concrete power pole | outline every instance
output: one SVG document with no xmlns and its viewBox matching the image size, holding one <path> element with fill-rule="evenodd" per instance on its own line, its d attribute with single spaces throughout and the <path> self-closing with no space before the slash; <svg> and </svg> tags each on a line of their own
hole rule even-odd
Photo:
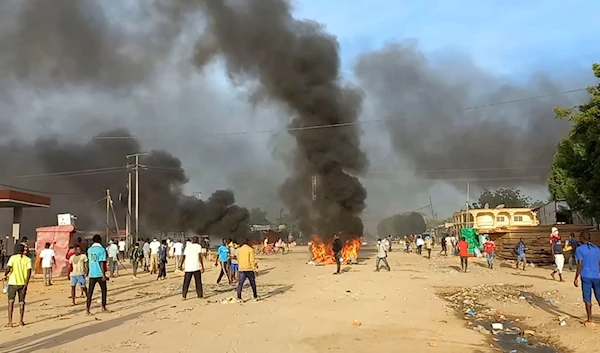
<svg viewBox="0 0 600 353">
<path fill-rule="evenodd" d="M 145 167 L 139 164 L 139 157 L 149 155 L 146 153 L 137 153 L 135 154 L 127 155 L 127 159 L 134 157 L 135 159 L 135 165 L 133 166 L 135 173 L 135 233 L 133 239 L 135 243 L 139 237 L 139 188 L 140 184 L 139 183 L 139 171 L 140 167 Z"/>
<path fill-rule="evenodd" d="M 110 199 L 110 189 L 106 189 L 106 197 L 105 195 L 106 201 L 106 241 L 108 242 L 110 234 L 110 228 L 109 224 L 110 222 L 110 206 L 111 208 Z"/>
<path fill-rule="evenodd" d="M 133 238 L 131 235 L 131 217 L 132 201 L 131 196 L 132 198 L 132 175 L 130 170 L 128 170 L 128 185 L 127 183 L 128 194 L 127 203 L 128 201 L 126 216 L 126 221 L 125 225 L 126 229 L 126 235 L 127 239 L 130 244 L 130 245 L 134 243 Z"/>
</svg>

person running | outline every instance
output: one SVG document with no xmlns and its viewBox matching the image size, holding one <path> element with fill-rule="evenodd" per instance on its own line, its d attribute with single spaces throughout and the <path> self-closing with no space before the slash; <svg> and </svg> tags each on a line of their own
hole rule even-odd
<svg viewBox="0 0 600 353">
<path fill-rule="evenodd" d="M 143 250 L 144 258 L 144 271 L 148 272 L 149 271 L 150 259 L 150 243 L 149 239 L 146 239 L 144 242 L 142 249 Z"/>
<path fill-rule="evenodd" d="M 431 254 L 433 246 L 433 240 L 431 236 L 427 236 L 424 241 L 424 246 L 427 252 L 427 258 L 430 259 L 431 259 Z"/>
<path fill-rule="evenodd" d="M 137 271 L 141 263 L 142 264 L 143 264 L 144 258 L 144 253 L 142 248 L 140 248 L 139 243 L 135 243 L 130 255 L 130 261 L 132 265 L 133 279 L 138 279 L 137 275 Z"/>
<path fill-rule="evenodd" d="M 86 314 L 91 315 L 90 311 L 93 294 L 96 284 L 100 285 L 101 293 L 101 299 L 102 311 L 105 312 L 109 310 L 106 308 L 107 302 L 107 281 L 110 279 L 106 277 L 107 267 L 107 253 L 101 243 L 101 236 L 97 234 L 92 237 L 93 244 L 88 248 L 87 253 L 89 268 L 88 276 L 89 280 L 89 287 L 86 305 Z"/>
<path fill-rule="evenodd" d="M 161 243 L 155 238 L 154 237 L 152 241 L 149 245 L 150 253 L 150 273 L 152 274 L 156 274 L 158 269 L 159 261 L 158 256 L 158 252 L 161 246 Z"/>
<path fill-rule="evenodd" d="M 570 253 L 568 264 L 569 269 L 571 272 L 575 266 L 576 269 L 577 263 L 576 254 L 576 250 L 579 244 L 578 240 L 576 238 L 574 233 L 570 233 L 570 239 L 568 243 L 567 245 L 566 243 L 567 249 Z"/>
<path fill-rule="evenodd" d="M 118 277 L 118 264 L 119 248 L 117 244 L 115 244 L 111 239 L 107 248 L 107 249 L 109 272 L 110 270 L 110 277 L 115 277 L 115 273 L 116 271 Z"/>
<path fill-rule="evenodd" d="M 422 254 L 422 250 L 424 245 L 424 241 L 421 235 L 418 235 L 416 239 L 416 246 L 417 250 L 416 251 L 417 255 L 421 255 Z"/>
<path fill-rule="evenodd" d="M 486 241 L 485 241 L 483 245 L 484 247 L 484 251 L 486 255 L 486 261 L 489 269 L 493 269 L 494 262 L 495 256 L 495 242 L 493 241 L 488 237 Z"/>
<path fill-rule="evenodd" d="M 275 252 L 276 254 L 279 253 L 280 250 L 282 254 L 285 254 L 285 244 L 281 238 L 280 237 L 276 243 L 275 242 L 275 247 L 276 251 Z"/>
<path fill-rule="evenodd" d="M 43 274 L 44 286 L 52 286 L 52 269 L 54 265 L 55 267 L 56 262 L 55 257 L 55 253 L 53 249 L 51 249 L 51 243 L 47 242 L 44 249 L 40 253 L 39 257 L 41 258 L 41 262 Z"/>
<path fill-rule="evenodd" d="M 178 264 L 180 270 L 185 271 L 182 292 L 183 300 L 186 300 L 192 277 L 194 278 L 196 290 L 197 298 L 203 298 L 202 274 L 205 270 L 203 262 L 202 249 L 201 245 L 199 243 L 199 239 L 196 235 L 192 240 L 192 242 L 185 247 L 180 264 Z"/>
<path fill-rule="evenodd" d="M 459 254 L 461 261 L 461 268 L 464 272 L 468 272 L 468 256 L 469 258 L 468 249 L 469 245 L 465 237 L 461 237 L 461 239 L 458 243 L 457 246 L 459 253 Z"/>
<path fill-rule="evenodd" d="M 239 265 L 237 257 L 237 248 L 238 246 L 234 241 L 229 249 L 230 251 L 231 277 L 232 281 L 238 280 L 237 279 L 238 275 Z"/>
<path fill-rule="evenodd" d="M 383 262 L 386 267 L 388 273 L 391 269 L 387 260 L 387 249 L 386 245 L 382 240 L 380 237 L 377 242 L 377 251 L 376 268 L 376 272 L 380 272 L 380 263 Z"/>
<path fill-rule="evenodd" d="M 183 245 L 182 241 L 178 239 L 174 242 L 172 246 L 174 257 L 175 265 L 175 269 L 178 270 L 182 262 L 182 258 L 184 245 Z"/>
<path fill-rule="evenodd" d="M 256 278 L 258 266 L 255 259 L 255 253 L 248 239 L 243 239 L 243 245 L 237 249 L 237 255 L 239 266 L 239 276 L 237 288 L 237 298 L 241 303 L 242 299 L 242 292 L 243 286 L 247 278 L 250 283 L 253 295 L 253 300 L 258 302 L 259 298 L 256 283 Z"/>
<path fill-rule="evenodd" d="M 5 327 L 13 327 L 13 315 L 15 299 L 18 297 L 19 302 L 20 316 L 19 325 L 24 327 L 25 299 L 32 271 L 32 260 L 28 257 L 29 249 L 22 244 L 18 244 L 16 247 L 16 253 L 9 258 L 5 275 L 4 280 L 8 282 L 8 322 Z"/>
<path fill-rule="evenodd" d="M 225 274 L 230 285 L 232 283 L 229 266 L 229 248 L 227 244 L 227 239 L 223 238 L 222 243 L 217 250 L 217 257 L 215 263 L 215 267 L 220 266 L 220 273 L 217 279 L 217 284 L 219 284 Z"/>
<path fill-rule="evenodd" d="M 562 244 L 560 239 L 556 239 L 552 245 L 552 251 L 556 267 L 551 274 L 552 279 L 556 279 L 555 275 L 558 273 L 560 282 L 564 282 L 562 275 L 564 265 L 565 261 Z"/>
<path fill-rule="evenodd" d="M 334 234 L 334 238 L 332 246 L 332 250 L 334 255 L 334 257 L 336 264 L 336 271 L 334 275 L 340 274 L 341 272 L 341 264 L 343 260 L 343 258 L 341 252 L 343 248 L 342 243 L 340 239 L 338 234 Z"/>
<path fill-rule="evenodd" d="M 121 238 L 118 242 L 118 249 L 121 261 L 125 261 L 125 259 L 126 243 L 125 238 Z"/>
<path fill-rule="evenodd" d="M 71 288 L 71 292 L 72 304 L 76 306 L 76 286 L 79 285 L 83 294 L 82 297 L 87 294 L 86 281 L 85 276 L 88 271 L 88 260 L 86 255 L 81 253 L 81 247 L 77 245 L 74 248 L 75 252 L 74 255 L 69 258 L 69 272 L 68 279 L 70 282 Z"/>
<path fill-rule="evenodd" d="M 519 264 L 522 262 L 523 266 L 522 270 L 525 271 L 527 262 L 526 257 L 526 249 L 527 251 L 523 238 L 520 238 L 519 242 L 515 247 L 514 251 L 516 256 L 516 267 L 517 271 L 519 268 Z"/>
<path fill-rule="evenodd" d="M 592 291 L 599 306 L 600 304 L 600 249 L 595 245 L 591 243 L 591 234 L 587 231 L 583 231 L 580 236 L 580 244 L 577 248 L 576 252 L 576 256 L 578 263 L 576 273 L 574 280 L 574 286 L 578 288 L 579 282 L 578 280 L 581 276 L 581 287 L 587 315 L 587 320 L 583 323 L 587 327 L 594 327 L 597 325 L 593 322 L 592 315 Z"/>
<path fill-rule="evenodd" d="M 441 250 L 438 254 L 438 256 L 442 256 L 443 253 L 443 256 L 447 256 L 448 244 L 446 240 L 449 237 L 442 237 L 440 242 L 441 246 Z"/>
<path fill-rule="evenodd" d="M 157 280 L 162 280 L 166 279 L 166 269 L 168 252 L 167 245 L 167 241 L 163 239 L 160 247 L 158 251 L 158 264 L 159 268 Z"/>
</svg>

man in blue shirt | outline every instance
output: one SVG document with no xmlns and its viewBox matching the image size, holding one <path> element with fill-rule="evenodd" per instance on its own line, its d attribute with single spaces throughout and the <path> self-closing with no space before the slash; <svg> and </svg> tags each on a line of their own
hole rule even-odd
<svg viewBox="0 0 600 353">
<path fill-rule="evenodd" d="M 579 284 L 578 280 L 581 275 L 582 292 L 587 314 L 587 320 L 584 324 L 588 327 L 592 327 L 596 326 L 592 319 L 592 291 L 598 303 L 600 306 L 600 249 L 595 245 L 590 242 L 591 236 L 588 231 L 583 231 L 580 236 L 580 240 L 581 244 L 576 248 L 576 256 L 578 263 L 574 283 L 577 288 Z"/>
<path fill-rule="evenodd" d="M 89 280 L 87 300 L 86 307 L 87 311 L 87 315 L 91 315 L 90 310 L 94 288 L 96 284 L 99 284 L 101 291 L 102 312 L 107 311 L 106 304 L 107 306 L 107 284 L 108 278 L 106 277 L 107 265 L 107 253 L 101 243 L 101 236 L 97 234 L 93 236 L 93 244 L 88 248 L 87 252 L 89 272 Z"/>
<path fill-rule="evenodd" d="M 517 271 L 519 268 L 519 264 L 523 262 L 523 271 L 525 271 L 526 265 L 527 264 L 526 257 L 526 247 L 524 243 L 524 239 L 520 237 L 520 242 L 516 245 L 514 250 L 516 257 L 517 260 L 516 265 Z"/>
<path fill-rule="evenodd" d="M 226 275 L 230 285 L 232 283 L 230 275 L 229 266 L 229 248 L 227 244 L 227 239 L 223 238 L 222 241 L 222 245 L 218 247 L 217 254 L 217 258 L 215 262 L 215 268 L 220 262 L 221 270 L 217 280 L 217 284 L 219 284 L 223 276 Z"/>
</svg>

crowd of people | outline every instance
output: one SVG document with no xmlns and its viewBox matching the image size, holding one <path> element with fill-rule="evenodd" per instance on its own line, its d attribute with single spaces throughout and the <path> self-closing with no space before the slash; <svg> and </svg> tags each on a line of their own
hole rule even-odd
<svg viewBox="0 0 600 353">
<path fill-rule="evenodd" d="M 68 275 L 72 304 L 77 305 L 77 286 L 81 292 L 80 298 L 86 298 L 86 314 L 91 315 L 91 307 L 94 291 L 98 284 L 101 294 L 101 311 L 107 311 L 108 284 L 111 278 L 119 277 L 119 266 L 122 270 L 130 271 L 123 263 L 128 253 L 133 279 L 138 279 L 138 269 L 157 276 L 157 280 L 164 280 L 167 275 L 167 264 L 173 260 L 176 272 L 183 272 L 182 299 L 186 300 L 192 279 L 194 279 L 197 298 L 204 298 L 202 275 L 205 270 L 204 261 L 208 255 L 208 243 L 200 241 L 199 236 L 188 239 L 184 245 L 182 240 L 145 240 L 134 244 L 128 249 L 120 242 L 110 241 L 104 246 L 100 235 L 94 235 L 90 246 L 86 247 L 80 237 L 69 249 L 66 258 L 68 262 Z M 230 239 L 223 239 L 216 253 L 215 266 L 220 266 L 220 273 L 216 281 L 218 285 L 225 276 L 229 284 L 237 283 L 236 293 L 238 302 L 242 302 L 242 289 L 247 280 L 250 284 L 254 300 L 259 300 L 256 282 L 258 267 L 254 248 L 247 238 L 239 244 Z M 8 259 L 5 274 L 3 292 L 8 295 L 8 322 L 5 327 L 13 327 L 13 314 L 15 301 L 18 300 L 20 313 L 19 324 L 24 325 L 25 302 L 28 286 L 33 273 L 33 260 L 30 254 L 27 237 L 16 246 L 15 254 Z M 56 254 L 49 243 L 45 243 L 45 247 L 38 255 L 41 260 L 44 285 L 52 286 L 52 270 L 56 265 Z"/>
</svg>

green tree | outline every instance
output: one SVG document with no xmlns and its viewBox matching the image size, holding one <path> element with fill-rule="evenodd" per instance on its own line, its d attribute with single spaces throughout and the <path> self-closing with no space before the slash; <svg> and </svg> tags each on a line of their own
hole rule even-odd
<svg viewBox="0 0 600 353">
<path fill-rule="evenodd" d="M 495 208 L 500 205 L 504 205 L 508 208 L 533 207 L 536 207 L 544 204 L 540 201 L 533 201 L 531 197 L 524 195 L 519 189 L 505 188 L 499 188 L 501 189 L 494 190 L 484 189 L 480 195 L 478 201 L 472 205 L 475 208 L 483 208 L 487 203 L 490 208 Z"/>
<path fill-rule="evenodd" d="M 417 212 L 412 212 L 405 215 L 408 234 L 420 234 L 426 232 L 426 224 L 424 218 L 422 214 Z"/>
<path fill-rule="evenodd" d="M 252 208 L 250 211 L 249 220 L 250 224 L 255 225 L 266 225 L 270 224 L 270 222 L 267 218 L 267 212 L 259 208 Z"/>
<path fill-rule="evenodd" d="M 380 221 L 377 227 L 378 236 L 382 237 L 390 234 L 398 236 L 413 234 L 420 234 L 426 231 L 426 224 L 422 215 L 417 212 L 408 212 L 410 213 L 397 214 L 386 218 Z"/>
<path fill-rule="evenodd" d="M 589 101 L 574 108 L 555 108 L 555 113 L 558 118 L 570 120 L 573 124 L 571 129 L 558 144 L 548 181 L 550 193 L 554 200 L 564 199 L 572 210 L 580 211 L 587 217 L 596 217 L 600 212 L 600 84 L 586 88 L 591 97 Z M 600 64 L 593 64 L 594 76 L 600 79 Z"/>
<path fill-rule="evenodd" d="M 394 228 L 394 216 L 393 216 L 382 219 L 378 224 L 377 227 L 377 235 L 380 236 L 386 236 L 384 235 L 395 233 Z"/>
</svg>

